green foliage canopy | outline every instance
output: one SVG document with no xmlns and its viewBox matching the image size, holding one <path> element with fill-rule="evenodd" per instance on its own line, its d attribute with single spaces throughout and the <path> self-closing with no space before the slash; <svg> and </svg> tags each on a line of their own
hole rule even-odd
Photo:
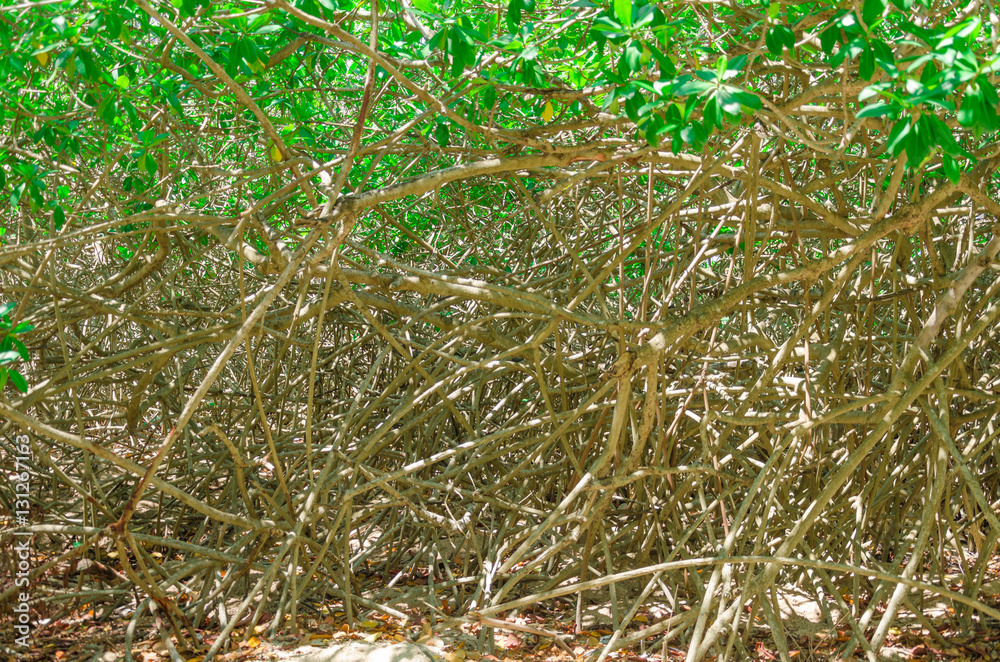
<svg viewBox="0 0 1000 662">
<path fill-rule="evenodd" d="M 182 167 L 208 148 L 222 160 L 265 162 L 336 153 L 351 142 L 350 116 L 374 46 L 377 95 L 413 94 L 405 109 L 374 102 L 369 121 L 379 128 L 409 127 L 446 151 L 452 145 L 543 150 L 565 147 L 567 133 L 588 125 L 616 125 L 635 141 L 667 145 L 673 152 L 700 152 L 713 135 L 727 140 L 753 118 L 782 126 L 791 148 L 806 147 L 836 161 L 856 149 L 859 130 L 870 134 L 869 156 L 888 159 L 905 154 L 911 167 L 924 167 L 955 181 L 988 149 L 997 128 L 996 27 L 967 6 L 867 0 L 859 7 L 830 3 L 742 2 L 712 7 L 675 3 L 512 0 L 504 6 L 434 0 L 354 6 L 349 0 L 246 3 L 185 1 L 159 5 L 105 2 L 24 3 L 5 8 L 0 26 L 0 113 L 10 139 L 3 147 L 0 184 L 11 204 L 49 215 L 57 232 L 69 216 L 81 215 L 86 190 L 72 191 L 59 178 L 100 163 L 129 196 L 127 211 L 139 211 L 155 197 L 163 169 Z M 816 91 L 841 85 L 846 91 L 842 130 L 819 136 L 787 118 L 802 110 L 802 99 L 788 108 L 789 77 Z M 237 125 L 247 145 L 217 142 Z M 200 136 L 196 142 L 177 140 L 181 131 Z M 186 193 L 196 199 L 198 186 L 191 176 Z M 385 184 L 376 169 L 367 185 Z M 360 139 L 362 146 L 379 138 L 371 131 Z M 365 177 L 351 172 L 349 185 Z"/>
</svg>

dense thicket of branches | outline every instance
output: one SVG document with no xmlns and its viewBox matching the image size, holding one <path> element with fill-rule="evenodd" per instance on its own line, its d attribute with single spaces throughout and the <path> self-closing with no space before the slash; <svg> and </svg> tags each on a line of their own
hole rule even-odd
<svg viewBox="0 0 1000 662">
<path fill-rule="evenodd" d="M 830 66 L 819 37 L 832 24 L 848 51 L 852 13 L 822 6 L 788 17 L 798 55 L 765 56 L 765 32 L 781 13 L 758 7 L 659 6 L 660 24 L 675 21 L 670 62 L 659 32 L 659 73 L 635 68 L 631 80 L 663 80 L 699 68 L 711 51 L 751 56 L 718 76 L 753 92 L 718 114 L 702 90 L 682 86 L 708 77 L 676 80 L 670 93 L 694 101 L 683 121 L 649 144 L 684 106 L 639 111 L 626 90 L 613 35 L 593 57 L 581 49 L 576 74 L 528 58 L 529 43 L 485 43 L 492 35 L 473 34 L 464 52 L 461 10 L 270 3 L 138 8 L 9 6 L 3 15 L 7 67 L 2 163 L 12 204 L 1 211 L 0 286 L 31 358 L 8 365 L 26 376 L 28 392 L 6 386 L 0 408 L 6 439 L 29 430 L 38 474 L 31 529 L 54 554 L 36 570 L 88 555 L 118 570 L 76 592 L 46 584 L 43 610 L 83 599 L 140 619 L 152 608 L 195 648 L 193 627 L 215 626 L 225 634 L 276 610 L 269 630 L 292 624 L 313 601 L 337 600 L 350 615 L 419 600 L 440 615 L 480 621 L 541 600 L 611 595 L 617 632 L 606 650 L 633 642 L 623 630 L 644 600 L 662 600 L 672 615 L 639 636 L 662 635 L 692 660 L 739 649 L 760 615 L 788 651 L 775 615 L 775 592 L 791 582 L 818 598 L 854 634 L 846 646 L 874 656 L 901 608 L 918 612 L 926 594 L 954 605 L 965 628 L 983 613 L 1000 616 L 977 598 L 999 531 L 996 149 L 989 136 L 940 105 L 933 116 L 957 132 L 959 150 L 944 140 L 893 145 L 893 121 L 907 112 L 857 118 L 864 52 Z M 536 51 L 587 42 L 596 16 L 619 16 L 624 10 L 547 6 L 537 10 Z M 902 28 L 892 6 L 881 5 L 887 42 L 900 68 L 921 54 L 945 51 L 888 37 Z M 967 14 L 914 6 L 917 30 L 979 20 L 971 4 Z M 872 81 L 936 85 L 922 70 L 877 70 Z M 482 8 L 487 23 L 495 11 L 515 35 L 528 4 Z M 980 54 L 997 38 L 987 25 L 984 33 L 951 38 Z M 408 567 L 433 567 L 426 586 L 397 587 Z M 965 93 L 994 75 L 985 69 L 942 95 Z M 358 575 L 385 577 L 381 591 L 361 591 Z M 958 558 L 960 582 L 945 579 L 947 558 Z M 4 508 L 14 496 L 5 472 L 0 487 Z"/>
</svg>

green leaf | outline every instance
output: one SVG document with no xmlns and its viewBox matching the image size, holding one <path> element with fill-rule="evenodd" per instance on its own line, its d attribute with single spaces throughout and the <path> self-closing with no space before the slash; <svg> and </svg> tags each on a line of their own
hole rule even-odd
<svg viewBox="0 0 1000 662">
<path fill-rule="evenodd" d="M 8 315 L 12 311 L 16 308 L 16 303 L 12 302 L 5 303 L 7 304 L 0 305 L 0 317 L 4 317 Z"/>
<path fill-rule="evenodd" d="M 994 108 L 1000 103 L 1000 99 L 994 87 L 986 77 L 981 76 L 977 82 L 979 83 L 983 99 L 986 105 Z"/>
<path fill-rule="evenodd" d="M 239 72 L 239 63 L 241 62 L 242 56 L 241 39 L 236 39 L 230 46 L 228 56 L 228 60 L 225 69 L 226 73 L 231 77 L 235 77 Z"/>
<path fill-rule="evenodd" d="M 510 0 L 506 16 L 507 24 L 511 32 L 515 32 L 516 28 L 521 24 L 521 0 Z"/>
<path fill-rule="evenodd" d="M 777 37 L 776 26 L 768 29 L 765 33 L 765 44 L 769 54 L 776 58 L 781 56 L 783 49 L 783 45 Z"/>
<path fill-rule="evenodd" d="M 12 207 L 17 207 L 21 198 L 26 187 L 26 183 L 23 182 L 14 187 L 9 199 Z"/>
<path fill-rule="evenodd" d="M 631 41 L 625 49 L 624 56 L 628 68 L 633 72 L 637 72 L 641 70 L 642 66 L 641 62 L 642 52 L 641 48 L 637 46 L 636 41 Z"/>
<path fill-rule="evenodd" d="M 435 140 L 436 140 L 441 148 L 445 148 L 448 146 L 450 137 L 449 124 L 446 122 L 440 122 L 435 126 L 434 133 Z"/>
<path fill-rule="evenodd" d="M 922 115 L 913 125 L 905 140 L 905 148 L 907 155 L 909 165 L 915 168 L 924 165 L 925 158 L 935 145 L 933 130 L 928 125 L 926 119 L 928 115 Z"/>
<path fill-rule="evenodd" d="M 863 108 L 857 113 L 856 118 L 859 119 L 870 117 L 876 117 L 887 116 L 898 117 L 899 113 L 902 109 L 899 105 L 893 104 L 873 103 Z"/>
<path fill-rule="evenodd" d="M 760 110 L 762 107 L 762 102 L 758 96 L 750 92 L 733 88 L 730 90 L 734 98 L 742 105 L 754 110 Z"/>
<path fill-rule="evenodd" d="M 962 98 L 961 105 L 958 111 L 957 116 L 960 125 L 967 127 L 972 127 L 979 121 L 980 111 L 983 101 L 981 87 L 976 83 L 971 83 L 966 89 L 965 93 Z"/>
<path fill-rule="evenodd" d="M 874 74 L 875 68 L 875 57 L 873 49 L 868 46 L 861 54 L 859 60 L 859 76 L 865 80 L 870 80 Z"/>
<path fill-rule="evenodd" d="M 975 40 L 981 30 L 982 22 L 979 17 L 973 16 L 950 29 L 943 35 L 946 38 L 958 37 L 964 39 Z"/>
<path fill-rule="evenodd" d="M 835 27 L 831 27 L 821 33 L 820 38 L 821 46 L 825 53 L 829 56 L 832 54 L 834 46 L 840 41 L 840 30 Z"/>
<path fill-rule="evenodd" d="M 773 28 L 776 40 L 790 51 L 794 49 L 795 45 L 795 34 L 790 28 L 784 25 L 778 25 Z"/>
<path fill-rule="evenodd" d="M 632 13 L 633 5 L 631 0 L 613 0 L 613 7 L 615 15 L 623 27 L 630 28 L 633 22 Z"/>
<path fill-rule="evenodd" d="M 666 128 L 661 117 L 659 115 L 653 114 L 648 119 L 643 128 L 648 143 L 653 147 L 657 147 L 659 143 L 659 136 Z"/>
<path fill-rule="evenodd" d="M 858 95 L 858 100 L 863 101 L 881 94 L 885 94 L 891 90 L 891 83 L 887 82 L 880 82 L 865 87 Z"/>
<path fill-rule="evenodd" d="M 741 72 L 747 63 L 747 55 L 744 54 L 727 61 L 724 55 L 720 60 L 720 64 L 724 62 L 724 78 L 728 79 L 733 77 Z"/>
<path fill-rule="evenodd" d="M 676 76 L 676 67 L 669 57 L 664 54 L 654 46 L 648 45 L 654 59 L 655 59 L 659 66 L 661 77 L 665 79 L 670 79 Z"/>
<path fill-rule="evenodd" d="M 441 48 L 442 44 L 446 43 L 448 28 L 446 27 L 433 34 L 428 43 L 428 49 L 432 51 Z"/>
<path fill-rule="evenodd" d="M 623 36 L 622 32 L 624 29 L 622 25 L 609 16 L 601 15 L 596 18 L 593 23 L 593 27 L 600 34 L 604 34 L 609 38 L 614 39 Z"/>
<path fill-rule="evenodd" d="M 730 90 L 731 89 L 723 88 L 717 92 L 715 99 L 724 112 L 733 115 L 739 115 L 741 108 L 741 104 Z"/>
<path fill-rule="evenodd" d="M 57 204 L 53 209 L 53 218 L 56 230 L 60 230 L 65 222 L 65 215 L 64 211 L 61 206 L 62 205 Z"/>
<path fill-rule="evenodd" d="M 117 115 L 117 106 L 114 98 L 108 97 L 104 105 L 103 109 L 99 107 L 99 113 L 103 121 L 108 125 L 112 125 Z"/>
<path fill-rule="evenodd" d="M 837 53 L 830 57 L 829 62 L 832 67 L 837 67 L 843 62 L 845 58 L 852 60 L 862 54 L 868 47 L 867 43 L 863 39 L 855 38 L 843 45 Z"/>
<path fill-rule="evenodd" d="M 887 0 L 864 0 L 862 12 L 862 18 L 865 24 L 870 28 L 876 21 L 880 19 L 887 5 Z"/>
<path fill-rule="evenodd" d="M 723 122 L 723 110 L 715 96 L 717 95 L 712 95 L 707 101 L 703 109 L 703 114 L 705 123 L 708 128 L 715 127 L 721 127 Z"/>
<path fill-rule="evenodd" d="M 266 60 L 261 53 L 254 42 L 248 37 L 241 40 L 241 45 L 240 49 L 242 58 L 251 72 L 258 74 L 263 73 L 266 65 Z"/>
<path fill-rule="evenodd" d="M 28 389 L 27 382 L 21 373 L 15 369 L 11 368 L 9 371 L 9 375 L 10 381 L 19 392 L 26 393 Z"/>
<path fill-rule="evenodd" d="M 874 54 L 876 64 L 894 78 L 898 75 L 898 71 L 892 50 L 884 41 L 877 39 L 873 39 L 869 42 Z"/>
<path fill-rule="evenodd" d="M 5 350 L 0 352 L 0 365 L 12 363 L 21 359 L 19 352 L 12 350 Z"/>
<path fill-rule="evenodd" d="M 455 38 L 455 30 L 452 30 L 452 36 L 448 41 L 447 50 L 452 58 L 452 62 L 450 72 L 453 77 L 457 77 L 464 71 L 469 49 L 463 40 Z M 474 57 L 468 59 L 474 60 Z"/>
<path fill-rule="evenodd" d="M 677 135 L 684 143 L 694 145 L 697 141 L 697 133 L 695 128 L 696 124 L 692 124 L 681 128 Z M 680 151 L 675 147 L 674 151 Z"/>
<path fill-rule="evenodd" d="M 10 337 L 11 342 L 18 353 L 22 360 L 27 361 L 31 358 L 27 348 L 22 341 L 14 337 Z M 23 325 L 18 324 L 19 328 Z"/>
<path fill-rule="evenodd" d="M 961 176 L 961 171 L 957 160 L 950 155 L 945 154 L 942 159 L 942 164 L 944 172 L 948 179 L 954 184 L 958 184 Z"/>
<path fill-rule="evenodd" d="M 257 35 L 262 35 L 271 34 L 283 31 L 283 26 L 276 24 L 269 24 L 259 27 L 252 32 L 252 34 Z"/>
<path fill-rule="evenodd" d="M 497 96 L 495 87 L 491 85 L 484 88 L 480 93 L 480 99 L 485 110 L 492 110 L 496 103 Z"/>
<path fill-rule="evenodd" d="M 643 107 L 641 95 L 633 94 L 626 100 L 625 107 L 626 115 L 637 125 L 641 123 L 643 119 L 640 115 L 640 109 Z"/>
<path fill-rule="evenodd" d="M 939 146 L 943 152 L 953 155 L 961 155 L 971 158 L 972 156 L 957 141 L 953 132 L 941 119 L 936 116 L 927 114 L 921 117 L 922 123 L 932 142 Z"/>
<path fill-rule="evenodd" d="M 903 147 L 904 141 L 911 131 L 911 124 L 909 118 L 906 118 L 897 122 L 890 131 L 887 142 L 887 149 L 892 156 L 897 156 Z"/>
<path fill-rule="evenodd" d="M 171 93 L 166 96 L 166 101 L 177 114 L 182 117 L 184 116 L 183 109 L 182 105 L 180 103 L 178 98 L 175 94 Z"/>
<path fill-rule="evenodd" d="M 857 26 L 857 18 L 854 12 L 847 13 L 844 13 L 834 20 L 834 24 L 844 29 L 849 33 L 853 33 L 857 31 L 853 29 Z"/>
<path fill-rule="evenodd" d="M 655 4 L 648 4 L 640 7 L 636 7 L 636 15 L 632 28 L 637 29 L 648 24 L 651 27 L 656 27 L 663 24 L 663 20 L 662 13 L 660 13 Z"/>
<path fill-rule="evenodd" d="M 920 82 L 929 87 L 935 87 L 935 80 L 939 70 L 934 61 L 928 61 L 921 71 Z"/>
<path fill-rule="evenodd" d="M 311 147 L 315 145 L 316 137 L 312 130 L 305 126 L 299 126 L 296 133 L 301 141 L 306 145 Z"/>
<path fill-rule="evenodd" d="M 767 10 L 768 18 L 772 20 L 772 21 L 777 20 L 780 12 L 780 2 L 771 2 L 768 7 L 768 12 Z"/>
<path fill-rule="evenodd" d="M 108 10 L 103 16 L 104 27 L 107 33 L 108 38 L 112 41 L 118 40 L 119 37 L 122 31 L 122 20 L 115 14 L 113 10 Z"/>
<path fill-rule="evenodd" d="M 682 96 L 696 94 L 700 94 L 713 88 L 714 86 L 706 82 L 695 80 L 687 80 L 689 81 L 682 82 L 674 88 L 673 93 L 679 96 Z"/>
<path fill-rule="evenodd" d="M 36 180 L 30 183 L 28 190 L 30 198 L 30 206 L 32 211 L 35 212 L 39 211 L 44 205 L 45 201 L 41 193 L 41 189 L 39 188 L 39 184 L 45 184 Z"/>
</svg>

